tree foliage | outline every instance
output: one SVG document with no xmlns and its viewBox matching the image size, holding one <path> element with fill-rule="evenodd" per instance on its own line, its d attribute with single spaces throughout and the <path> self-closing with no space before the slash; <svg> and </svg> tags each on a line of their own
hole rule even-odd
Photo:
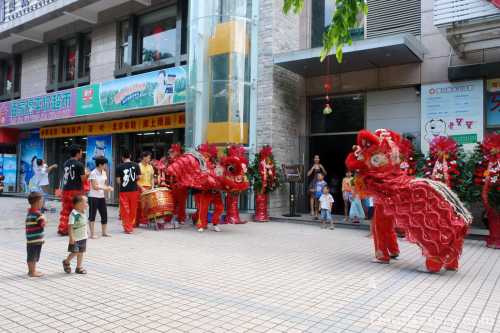
<svg viewBox="0 0 500 333">
<path fill-rule="evenodd" d="M 352 44 L 351 29 L 355 28 L 357 23 L 357 17 L 359 13 L 363 13 L 366 15 L 368 11 L 368 7 L 365 0 L 330 0 L 335 2 L 335 11 L 333 15 L 331 23 L 323 35 L 323 49 L 320 56 L 322 62 L 330 53 L 332 49 L 335 49 L 336 58 L 339 63 L 342 63 L 343 53 L 343 46 Z M 304 0 L 284 0 L 283 9 L 284 13 L 287 14 L 292 11 L 296 14 L 300 13 L 304 6 Z"/>
</svg>

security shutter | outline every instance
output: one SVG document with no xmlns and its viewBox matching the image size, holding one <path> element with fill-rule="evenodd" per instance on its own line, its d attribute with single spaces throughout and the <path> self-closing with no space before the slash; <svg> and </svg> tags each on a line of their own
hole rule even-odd
<svg viewBox="0 0 500 333">
<path fill-rule="evenodd" d="M 373 38 L 404 33 L 410 33 L 416 35 L 421 35 L 421 0 L 367 0 L 369 10 L 367 15 L 366 34 L 366 38 Z"/>
</svg>

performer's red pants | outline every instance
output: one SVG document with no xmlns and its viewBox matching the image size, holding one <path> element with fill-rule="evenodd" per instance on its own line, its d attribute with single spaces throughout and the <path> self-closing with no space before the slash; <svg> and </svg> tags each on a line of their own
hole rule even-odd
<svg viewBox="0 0 500 333">
<path fill-rule="evenodd" d="M 488 225 L 489 231 L 489 235 L 487 239 L 487 246 L 491 248 L 500 249 L 500 213 L 498 213 L 492 208 L 488 208 L 487 211 Z"/>
<path fill-rule="evenodd" d="M 214 204 L 214 211 L 212 215 L 212 223 L 214 226 L 218 224 L 221 216 L 224 210 L 224 204 L 222 200 L 220 192 L 201 192 L 196 195 L 197 211 L 197 227 L 200 228 L 206 229 L 208 224 L 208 213 L 211 202 Z"/>
<path fill-rule="evenodd" d="M 136 216 L 138 210 L 139 194 L 138 190 L 131 192 L 120 192 L 119 196 L 120 206 L 120 215 L 123 227 L 125 232 L 131 233 L 136 223 Z"/>
<path fill-rule="evenodd" d="M 140 194 L 143 192 L 141 188 L 139 188 L 139 198 L 138 200 L 139 202 L 137 206 L 136 221 L 136 225 L 144 224 L 148 224 L 149 222 L 145 215 L 144 217 L 143 211 L 143 208 L 140 203 Z M 151 187 L 149 186 L 143 186 L 143 187 L 145 191 L 151 189 Z"/>
<path fill-rule="evenodd" d="M 173 188 L 172 193 L 174 200 L 175 207 L 174 210 L 173 215 L 168 215 L 163 219 L 167 222 L 171 222 L 173 218 L 173 216 L 177 216 L 177 221 L 181 223 L 183 225 L 186 220 L 186 203 L 188 196 L 188 190 L 186 189 L 174 189 Z M 195 203 L 196 201 L 196 196 L 195 198 Z"/>
<path fill-rule="evenodd" d="M 69 215 L 73 209 L 73 203 L 72 201 L 74 196 L 83 194 L 83 190 L 64 190 L 62 193 L 62 206 L 60 214 L 60 222 L 58 228 L 58 233 L 61 235 L 68 235 L 68 225 Z"/>
<path fill-rule="evenodd" d="M 375 210 L 374 215 L 372 222 L 372 231 L 375 248 L 375 254 L 376 258 L 382 261 L 389 261 L 391 256 L 399 255 L 399 247 L 397 241 L 397 233 L 396 235 L 393 219 L 383 214 L 383 208 L 380 206 L 375 206 Z"/>
</svg>

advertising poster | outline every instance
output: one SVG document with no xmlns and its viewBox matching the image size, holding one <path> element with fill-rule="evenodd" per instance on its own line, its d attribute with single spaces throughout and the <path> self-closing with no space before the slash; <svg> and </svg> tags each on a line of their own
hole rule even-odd
<svg viewBox="0 0 500 333">
<path fill-rule="evenodd" d="M 4 192 L 15 192 L 16 181 L 17 171 L 17 156 L 14 154 L 3 154 L 3 171 L 2 173 L 4 177 Z"/>
<path fill-rule="evenodd" d="M 500 79 L 487 80 L 487 113 L 486 117 L 487 121 L 487 127 L 500 127 Z"/>
<path fill-rule="evenodd" d="M 471 151 L 476 143 L 482 141 L 483 137 L 483 111 L 484 107 L 483 98 L 484 93 L 482 80 L 460 82 L 422 85 L 421 128 L 421 147 L 423 154 L 428 152 L 430 142 L 436 137 L 443 136 L 447 136 L 451 137 L 464 146 L 465 151 Z"/>
<path fill-rule="evenodd" d="M 19 180 L 20 192 L 24 192 L 28 193 L 36 184 L 33 184 L 31 181 L 34 175 L 34 170 L 33 166 L 38 158 L 44 158 L 44 153 L 43 140 L 41 139 L 38 131 L 29 132 L 28 135 L 20 141 L 21 151 L 21 159 L 19 169 Z"/>
<path fill-rule="evenodd" d="M 108 161 L 108 179 L 110 184 L 112 184 L 110 174 L 110 170 L 112 170 L 113 166 L 112 141 L 112 135 L 108 135 L 104 136 L 92 136 L 88 137 L 87 141 L 86 156 L 86 167 L 91 171 L 95 169 L 95 157 L 105 157 Z"/>
<path fill-rule="evenodd" d="M 101 83 L 100 88 L 100 104 L 104 112 L 161 106 L 184 102 L 186 97 L 186 89 L 187 85 L 186 72 L 185 67 L 175 67 L 162 70 L 136 75 L 121 79 Z"/>
</svg>

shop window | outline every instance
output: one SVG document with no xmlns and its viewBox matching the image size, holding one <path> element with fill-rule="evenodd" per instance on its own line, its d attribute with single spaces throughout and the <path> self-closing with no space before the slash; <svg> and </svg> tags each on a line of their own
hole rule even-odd
<svg viewBox="0 0 500 333">
<path fill-rule="evenodd" d="M 21 55 L 16 55 L 11 58 L 0 60 L 0 101 L 12 100 L 20 97 L 20 91 L 21 69 Z"/>
<path fill-rule="evenodd" d="M 348 95 L 350 96 L 330 97 L 328 101 L 323 97 L 312 98 L 310 104 L 310 112 L 311 134 L 336 133 L 349 133 L 356 132 L 364 128 L 365 100 L 363 95 Z M 332 109 L 332 113 L 325 115 L 323 112 L 327 102 Z"/>
<path fill-rule="evenodd" d="M 323 34 L 330 26 L 336 6 L 335 1 L 329 0 L 316 0 L 311 3 L 312 8 L 311 29 L 311 47 L 320 47 L 323 43 Z M 364 39 L 364 15 L 360 14 L 358 18 L 358 23 L 356 28 L 351 29 L 351 36 L 353 40 L 359 40 Z"/>
<path fill-rule="evenodd" d="M 187 45 L 187 1 L 179 1 L 177 5 L 165 7 L 142 15 L 132 16 L 127 19 L 120 22 L 118 26 L 118 46 L 116 76 L 128 75 L 155 69 L 184 65 L 187 61 L 186 49 Z"/>
<path fill-rule="evenodd" d="M 91 37 L 89 32 L 85 34 L 78 34 L 77 36 L 67 39 L 58 41 L 49 45 L 48 76 L 47 91 L 52 91 L 76 87 L 90 83 L 90 66 L 91 44 Z"/>
</svg>

